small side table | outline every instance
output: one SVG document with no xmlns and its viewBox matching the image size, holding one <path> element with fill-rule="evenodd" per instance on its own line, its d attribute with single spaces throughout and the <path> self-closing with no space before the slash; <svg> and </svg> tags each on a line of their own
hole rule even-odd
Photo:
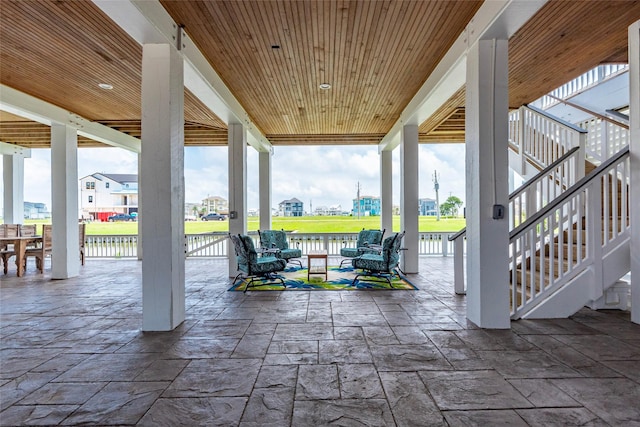
<svg viewBox="0 0 640 427">
<path fill-rule="evenodd" d="M 311 274 L 325 274 L 325 280 L 328 280 L 328 254 L 327 250 L 312 250 L 307 253 L 308 259 L 308 281 Z M 324 260 L 322 264 L 313 265 L 311 261 L 315 259 Z"/>
</svg>

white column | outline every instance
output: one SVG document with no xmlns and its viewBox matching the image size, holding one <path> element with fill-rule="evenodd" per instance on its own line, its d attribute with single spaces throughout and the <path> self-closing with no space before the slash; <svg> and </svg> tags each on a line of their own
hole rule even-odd
<svg viewBox="0 0 640 427">
<path fill-rule="evenodd" d="M 403 247 L 407 249 L 402 252 L 402 270 L 407 273 L 418 273 L 418 253 L 419 229 L 418 225 L 419 202 L 419 157 L 418 134 L 418 126 L 414 125 L 404 125 L 402 131 L 400 150 L 401 174 L 401 229 L 406 232 Z"/>
<path fill-rule="evenodd" d="M 272 223 L 271 207 L 272 201 L 272 196 L 271 163 L 272 153 L 270 152 L 259 152 L 259 201 L 260 223 L 260 229 L 263 230 L 271 229 Z"/>
<path fill-rule="evenodd" d="M 137 221 L 138 225 L 137 242 L 137 258 L 140 262 L 143 258 L 142 235 L 142 225 L 141 223 L 143 219 L 141 215 L 140 215 L 142 203 L 142 197 L 140 189 L 141 188 L 142 172 L 142 158 L 141 153 L 138 153 L 138 208 L 138 212 Z"/>
<path fill-rule="evenodd" d="M 508 216 L 506 210 L 508 203 L 508 46 L 507 40 L 480 40 L 470 48 L 467 58 L 466 109 L 466 179 L 467 225 L 467 318 L 479 326 L 485 328 L 510 328 L 508 268 Z M 503 205 L 504 218 L 493 219 L 493 205 Z"/>
<path fill-rule="evenodd" d="M 145 44 L 143 48 L 142 75 L 142 129 L 141 172 L 139 178 L 139 194 L 144 203 L 140 205 L 142 246 L 144 253 L 142 264 L 143 302 L 143 331 L 166 331 L 174 329 L 184 321 L 185 315 L 184 178 L 184 105 L 183 60 L 174 47 L 168 44 Z"/>
<path fill-rule="evenodd" d="M 391 235 L 393 231 L 393 198 L 392 185 L 393 181 L 392 172 L 392 157 L 393 151 L 384 151 L 380 152 L 380 183 L 381 205 L 381 229 L 385 229 L 385 236 Z"/>
<path fill-rule="evenodd" d="M 24 157 L 20 155 L 15 155 L 3 154 L 3 184 L 4 199 L 3 203 L 4 223 L 9 224 L 22 224 L 24 217 Z"/>
<path fill-rule="evenodd" d="M 79 272 L 80 262 L 79 258 L 78 195 L 77 137 L 77 130 L 69 126 L 54 124 L 51 129 L 52 219 L 52 279 L 64 279 L 77 276 Z"/>
<path fill-rule="evenodd" d="M 632 301 L 631 312 L 631 321 L 640 324 L 640 20 L 629 27 L 628 44 L 630 95 L 630 164 L 631 177 L 630 194 L 631 252 L 631 297 Z"/>
<path fill-rule="evenodd" d="M 247 234 L 246 210 L 247 178 L 247 155 L 246 128 L 241 124 L 229 124 L 228 129 L 229 180 L 229 230 L 230 234 Z M 233 245 L 229 242 L 228 250 L 229 262 L 229 277 L 235 277 L 237 273 L 237 265 Z"/>
</svg>

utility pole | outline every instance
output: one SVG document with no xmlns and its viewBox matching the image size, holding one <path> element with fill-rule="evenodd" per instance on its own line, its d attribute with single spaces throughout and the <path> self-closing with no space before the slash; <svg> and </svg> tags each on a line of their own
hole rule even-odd
<svg viewBox="0 0 640 427">
<path fill-rule="evenodd" d="M 434 187 L 436 195 L 436 209 L 437 221 L 440 221 L 440 216 L 439 195 L 439 188 L 438 177 L 437 171 L 434 170 L 433 180 L 434 184 Z"/>
<path fill-rule="evenodd" d="M 360 184 L 358 180 L 357 185 L 357 213 L 358 221 L 360 218 L 360 209 L 361 211 L 360 202 Z"/>
</svg>

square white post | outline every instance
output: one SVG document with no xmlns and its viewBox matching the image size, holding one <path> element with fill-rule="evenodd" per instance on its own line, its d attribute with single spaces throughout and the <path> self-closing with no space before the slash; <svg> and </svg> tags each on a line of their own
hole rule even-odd
<svg viewBox="0 0 640 427">
<path fill-rule="evenodd" d="M 508 266 L 508 159 L 508 40 L 480 40 L 470 48 L 467 58 L 466 99 L 466 179 L 467 225 L 467 318 L 482 328 L 510 328 Z M 503 219 L 494 219 L 494 205 L 503 206 Z"/>
<path fill-rule="evenodd" d="M 143 331 L 166 331 L 174 329 L 184 321 L 185 312 L 184 179 L 184 105 L 183 60 L 175 48 L 168 44 L 145 44 L 143 48 L 142 75 L 142 142 L 139 184 L 139 195 L 144 202 L 140 207 L 142 245 L 144 256 L 142 260 L 143 304 Z"/>
<path fill-rule="evenodd" d="M 246 128 L 241 124 L 229 124 L 228 129 L 229 180 L 229 234 L 247 234 L 247 229 L 246 213 L 247 195 L 247 147 Z M 232 244 L 229 240 L 228 245 L 229 269 L 229 277 L 235 277 L 237 273 L 237 266 L 234 249 Z"/>
<path fill-rule="evenodd" d="M 79 272 L 80 260 L 79 261 L 78 190 L 77 143 L 77 130 L 69 126 L 54 123 L 51 127 L 52 220 L 52 279 L 64 279 L 77 276 Z"/>
<path fill-rule="evenodd" d="M 20 155 L 3 154 L 3 190 L 4 198 L 3 203 L 4 223 L 9 224 L 22 224 L 24 219 L 24 157 Z"/>
<path fill-rule="evenodd" d="M 381 229 L 385 229 L 385 236 L 390 235 L 393 231 L 393 198 L 392 185 L 393 181 L 392 172 L 392 156 L 393 152 L 389 149 L 384 151 L 380 152 L 380 183 L 381 205 Z"/>
<path fill-rule="evenodd" d="M 407 249 L 402 252 L 402 270 L 407 273 L 418 273 L 418 261 L 419 223 L 418 224 L 419 204 L 418 200 L 419 192 L 419 160 L 418 129 L 418 125 L 405 125 L 402 129 L 400 151 L 401 173 L 401 229 L 406 232 L 403 247 Z"/>
<path fill-rule="evenodd" d="M 272 151 L 258 152 L 259 160 L 259 205 L 260 229 L 262 230 L 271 229 L 272 223 L 271 207 L 272 199 L 272 182 L 271 177 Z"/>
<path fill-rule="evenodd" d="M 142 178 L 142 158 L 141 153 L 138 153 L 137 163 L 138 167 L 138 212 L 137 221 L 138 225 L 137 242 L 137 258 L 140 262 L 143 258 L 142 235 L 142 224 L 143 219 L 141 215 L 140 215 L 142 203 L 142 196 L 140 191 Z"/>
<path fill-rule="evenodd" d="M 629 27 L 628 34 L 628 48 L 630 95 L 630 167 L 631 176 L 630 193 L 630 198 L 631 254 L 631 321 L 640 324 L 640 20 Z"/>
</svg>

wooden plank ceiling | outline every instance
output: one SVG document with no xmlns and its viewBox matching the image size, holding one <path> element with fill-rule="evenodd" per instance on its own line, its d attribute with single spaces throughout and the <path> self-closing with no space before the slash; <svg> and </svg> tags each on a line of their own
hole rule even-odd
<svg viewBox="0 0 640 427">
<path fill-rule="evenodd" d="M 201 1 L 160 1 L 167 11 L 187 31 L 258 126 L 273 144 L 375 144 L 379 142 L 483 2 L 479 1 L 367 1 L 363 0 Z M 0 4 L 0 82 L 77 114 L 139 137 L 140 133 L 141 48 L 90 1 L 2 0 Z M 510 106 L 515 107 L 531 101 L 602 62 L 626 62 L 627 26 L 640 18 L 640 1 L 620 0 L 594 1 L 551 1 L 509 40 Z M 189 92 L 185 90 L 185 145 L 226 145 L 226 125 Z M 464 142 L 464 89 L 460 90 L 419 128 L 421 142 Z M 32 147 L 49 146 L 48 127 L 5 115 L 0 115 L 0 140 Z M 111 83 L 113 90 L 99 89 L 98 83 Z M 331 83 L 331 90 L 319 90 L 319 83 Z M 96 144 L 81 138 L 80 145 Z"/>
</svg>

